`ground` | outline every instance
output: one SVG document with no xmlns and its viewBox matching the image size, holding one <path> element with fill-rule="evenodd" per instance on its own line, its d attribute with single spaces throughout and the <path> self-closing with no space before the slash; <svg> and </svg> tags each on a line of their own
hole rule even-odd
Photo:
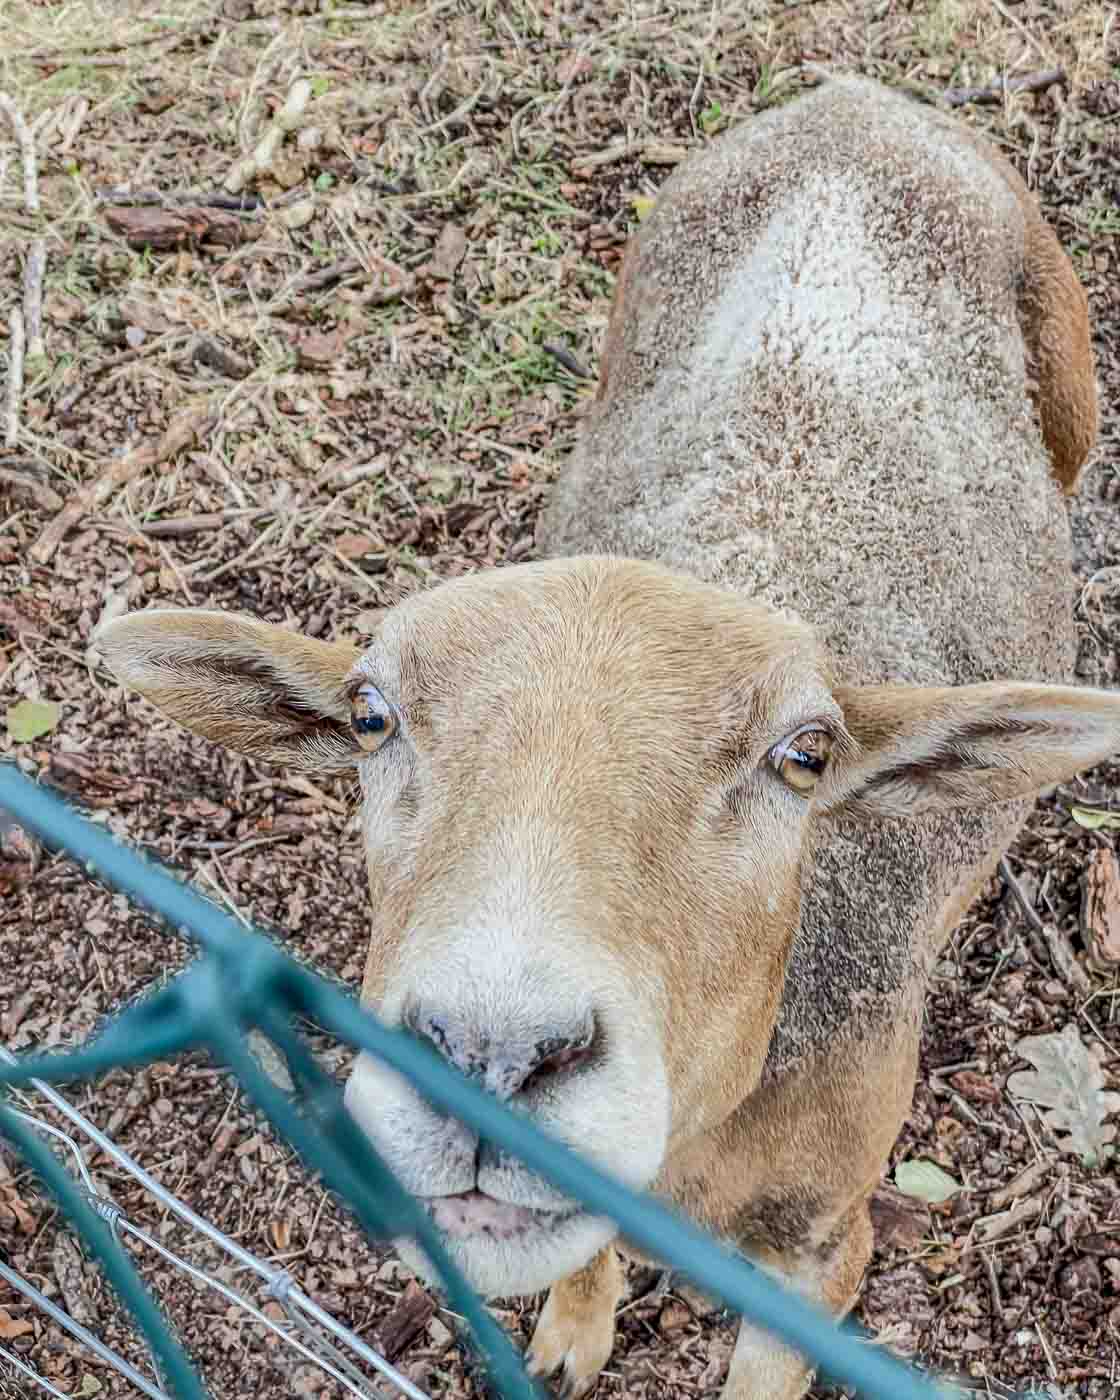
<svg viewBox="0 0 1120 1400">
<path fill-rule="evenodd" d="M 120 692 L 83 654 L 92 627 L 104 613 L 161 602 L 242 609 L 328 637 L 360 638 L 366 612 L 440 577 L 531 556 L 535 518 L 588 400 L 615 272 L 626 236 L 674 163 L 721 128 L 794 95 L 826 69 L 872 75 L 927 99 L 1060 67 L 1062 83 L 957 107 L 1009 155 L 1036 191 L 1090 292 L 1103 403 L 1102 439 L 1073 508 L 1081 680 L 1114 686 L 1120 681 L 1120 281 L 1120 87 L 1114 7 L 1094 0 L 677 0 L 450 0 L 349 5 L 316 0 L 182 0 L 171 13 L 123 0 L 92 6 L 0 0 L 0 84 L 35 126 L 42 214 L 26 210 L 20 163 L 0 116 L 0 350 L 9 355 L 27 247 L 45 237 L 44 354 L 30 356 L 14 441 L 0 451 L 0 704 L 31 698 L 62 706 L 52 733 L 2 746 L 127 838 L 157 853 L 245 918 L 285 930 L 292 951 L 354 985 L 368 937 L 360 854 L 347 785 L 310 782 L 211 751 Z M 1103 872 L 1117 831 L 1080 826 L 1071 805 L 1116 806 L 1114 767 L 1046 795 L 1009 859 L 1032 922 L 1002 875 L 951 941 L 932 988 L 919 1084 L 892 1162 L 936 1161 L 963 1189 L 933 1209 L 884 1189 L 877 1207 L 878 1247 L 858 1315 L 897 1351 L 982 1383 L 1053 1382 L 1083 1397 L 1115 1394 L 1120 1332 L 1120 1195 L 1111 1166 L 1085 1166 L 1006 1085 L 1020 1038 L 1075 1027 L 1109 1083 L 1120 1058 L 1116 965 L 1105 946 L 1089 967 L 1091 931 L 1120 910 Z M 373 1341 L 407 1285 L 393 1260 L 367 1243 L 216 1070 L 202 1061 L 115 1074 L 76 1095 L 92 1116 L 165 1184 L 261 1256 L 288 1263 L 310 1294 Z M 33 861 L 9 832 L 0 869 L 0 1037 L 12 1048 L 70 1043 L 184 960 L 186 952 L 60 858 Z M 714 1397 L 722 1380 L 733 1328 L 679 1290 L 661 1297 L 640 1273 L 599 1396 Z M 338 1394 L 147 1254 L 143 1265 L 219 1397 Z M 67 1303 L 138 1362 L 144 1359 L 92 1270 L 75 1259 L 27 1177 L 10 1159 L 0 1180 L 0 1249 L 13 1266 Z M 121 1394 L 120 1382 L 12 1295 L 0 1294 L 0 1334 L 69 1394 Z M 442 1313 L 397 1358 L 433 1396 L 458 1396 L 474 1385 Z M 270 170 L 241 169 L 245 209 L 206 203 L 259 142 L 299 78 L 311 85 Z M 95 1158 L 100 1177 L 161 1240 L 183 1244 L 184 1234 Z M 63 505 L 103 479 L 53 553 L 39 538 Z M 519 1343 L 530 1334 L 536 1299 L 498 1309 Z M 1082 920 L 1084 878 L 1104 893 Z M 319 1043 L 340 1073 L 347 1054 Z"/>
</svg>

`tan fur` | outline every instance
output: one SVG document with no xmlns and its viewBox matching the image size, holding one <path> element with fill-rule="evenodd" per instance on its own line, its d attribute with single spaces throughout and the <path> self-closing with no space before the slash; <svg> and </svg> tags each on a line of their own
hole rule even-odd
<svg viewBox="0 0 1120 1400">
<path fill-rule="evenodd" d="M 1096 440 L 1099 422 L 1098 395 L 1093 361 L 1087 298 L 1072 265 L 1020 175 L 993 147 L 969 130 L 942 117 L 945 126 L 964 137 L 1016 195 L 1024 223 L 1023 269 L 1018 294 L 1019 317 L 1033 378 L 1029 393 L 1038 413 L 1045 447 L 1050 455 L 1053 473 L 1066 495 L 1075 494 L 1084 464 Z"/>
<path fill-rule="evenodd" d="M 960 127 L 867 83 L 844 82 L 720 138 L 676 171 L 628 255 L 609 329 L 598 401 L 540 532 L 554 560 L 459 578 L 389 609 L 367 650 L 312 642 L 250 620 L 190 612 L 142 614 L 110 624 L 95 640 L 114 672 L 192 729 L 261 757 L 310 766 L 358 765 L 374 926 L 361 997 L 389 1023 L 414 1025 L 471 1074 L 627 1183 L 654 1189 L 835 1313 L 851 1307 L 872 1246 L 866 1205 L 910 1103 L 926 976 L 950 931 L 1022 823 L 1033 793 L 1120 750 L 1120 696 L 1064 687 L 1073 654 L 1068 524 L 1055 480 L 1069 488 L 1092 441 L 1096 406 L 1083 310 L 1072 272 L 1003 164 Z M 584 1216 L 552 1188 L 431 1109 L 386 1069 L 362 1056 L 346 1089 L 350 1109 L 410 1190 L 428 1200 L 460 1268 L 491 1294 L 551 1288 L 530 1359 L 570 1394 L 585 1393 L 609 1353 L 620 1280 L 609 1224 Z M 744 1323 L 725 1392 L 727 1400 L 795 1400 L 809 1380 L 805 1364 Z M 832 734 L 832 760 L 811 800 L 792 791 L 775 767 L 782 740 L 810 725 Z M 398 716 L 398 734 L 366 758 L 346 728 L 348 687 L 374 685 Z M 594 1054 L 574 1068 L 535 1072 L 545 1049 L 594 1024 Z"/>
<path fill-rule="evenodd" d="M 576 1400 L 590 1390 L 613 1349 L 614 1333 L 614 1311 L 625 1290 L 618 1254 L 614 1248 L 608 1247 L 597 1253 L 587 1266 L 564 1280 L 551 1290 L 537 1327 L 527 1360 L 531 1374 L 556 1380 L 565 1394 Z"/>
</svg>

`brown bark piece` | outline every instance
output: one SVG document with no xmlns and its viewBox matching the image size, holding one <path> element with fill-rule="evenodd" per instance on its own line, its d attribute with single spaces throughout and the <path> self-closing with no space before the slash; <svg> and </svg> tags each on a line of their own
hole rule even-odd
<svg viewBox="0 0 1120 1400">
<path fill-rule="evenodd" d="M 896 1248 L 909 1251 L 919 1247 L 930 1229 L 930 1214 L 927 1204 L 910 1196 L 885 1183 L 881 1183 L 872 1196 L 870 1203 L 870 1215 L 877 1249 Z"/>
<path fill-rule="evenodd" d="M 194 206 L 175 208 L 125 206 L 105 209 L 105 218 L 110 228 L 134 248 L 174 249 L 189 243 L 205 240 L 233 247 L 243 239 L 242 225 L 235 215 L 219 210 Z"/>
<path fill-rule="evenodd" d="M 390 1362 L 394 1362 L 425 1329 L 436 1310 L 435 1300 L 415 1282 L 409 1282 L 393 1310 L 376 1331 L 381 1351 Z"/>
<path fill-rule="evenodd" d="M 1002 1097 L 1000 1091 L 989 1078 L 972 1070 L 961 1070 L 951 1076 L 948 1083 L 970 1102 L 992 1104 L 999 1102 Z"/>
<path fill-rule="evenodd" d="M 1082 882 L 1081 928 L 1090 965 L 1100 972 L 1113 972 L 1120 964 L 1120 864 L 1110 848 L 1102 847 L 1094 850 Z"/>
</svg>

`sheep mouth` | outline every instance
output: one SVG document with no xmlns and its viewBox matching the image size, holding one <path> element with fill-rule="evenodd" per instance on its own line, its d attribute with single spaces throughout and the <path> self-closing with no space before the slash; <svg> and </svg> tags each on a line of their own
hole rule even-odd
<svg viewBox="0 0 1120 1400">
<path fill-rule="evenodd" d="M 577 1206 L 554 1210 L 515 1205 L 499 1200 L 476 1189 L 452 1195 L 428 1198 L 423 1203 L 437 1228 L 449 1238 L 460 1239 L 482 1236 L 488 1238 L 511 1239 L 530 1232 L 552 1229 L 581 1213 Z"/>
</svg>

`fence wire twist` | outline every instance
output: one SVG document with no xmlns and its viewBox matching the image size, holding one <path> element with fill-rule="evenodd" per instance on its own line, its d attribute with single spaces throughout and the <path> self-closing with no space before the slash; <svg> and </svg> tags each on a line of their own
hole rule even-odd
<svg viewBox="0 0 1120 1400">
<path fill-rule="evenodd" d="M 808 1358 L 826 1375 L 876 1400 L 943 1400 L 945 1392 L 866 1340 L 851 1324 L 840 1325 L 650 1197 L 628 1191 L 467 1080 L 415 1037 L 385 1028 L 337 987 L 301 966 L 260 933 L 250 932 L 163 869 L 135 854 L 8 764 L 0 764 L 0 807 L 51 849 L 61 849 L 83 864 L 88 874 L 119 889 L 199 945 L 201 955 L 172 981 L 120 1013 L 82 1049 L 7 1059 L 0 1067 L 0 1086 L 58 1083 L 204 1048 L 233 1072 L 250 1099 L 331 1191 L 343 1199 L 372 1238 L 413 1237 L 439 1277 L 450 1307 L 462 1316 L 497 1388 L 507 1400 L 544 1400 L 505 1335 L 451 1261 L 426 1211 L 405 1191 L 343 1106 L 341 1090 L 313 1057 L 292 1023 L 302 1017 L 356 1049 L 375 1055 L 404 1077 L 436 1108 L 470 1125 L 482 1138 L 518 1157 L 563 1193 L 616 1224 L 624 1237 Z M 106 1219 L 10 1099 L 0 1102 L 0 1133 L 24 1156 L 94 1253 L 151 1347 L 165 1391 L 181 1400 L 206 1400 L 200 1382 Z M 281 1055 L 295 1087 L 290 1095 L 273 1084 L 246 1046 L 252 1030 L 261 1032 Z M 339 1326 L 301 1294 L 302 1310 L 330 1331 Z M 209 1234 L 214 1228 L 191 1213 L 191 1223 Z M 166 1392 L 149 1385 L 145 1393 L 160 1397 Z"/>
</svg>

